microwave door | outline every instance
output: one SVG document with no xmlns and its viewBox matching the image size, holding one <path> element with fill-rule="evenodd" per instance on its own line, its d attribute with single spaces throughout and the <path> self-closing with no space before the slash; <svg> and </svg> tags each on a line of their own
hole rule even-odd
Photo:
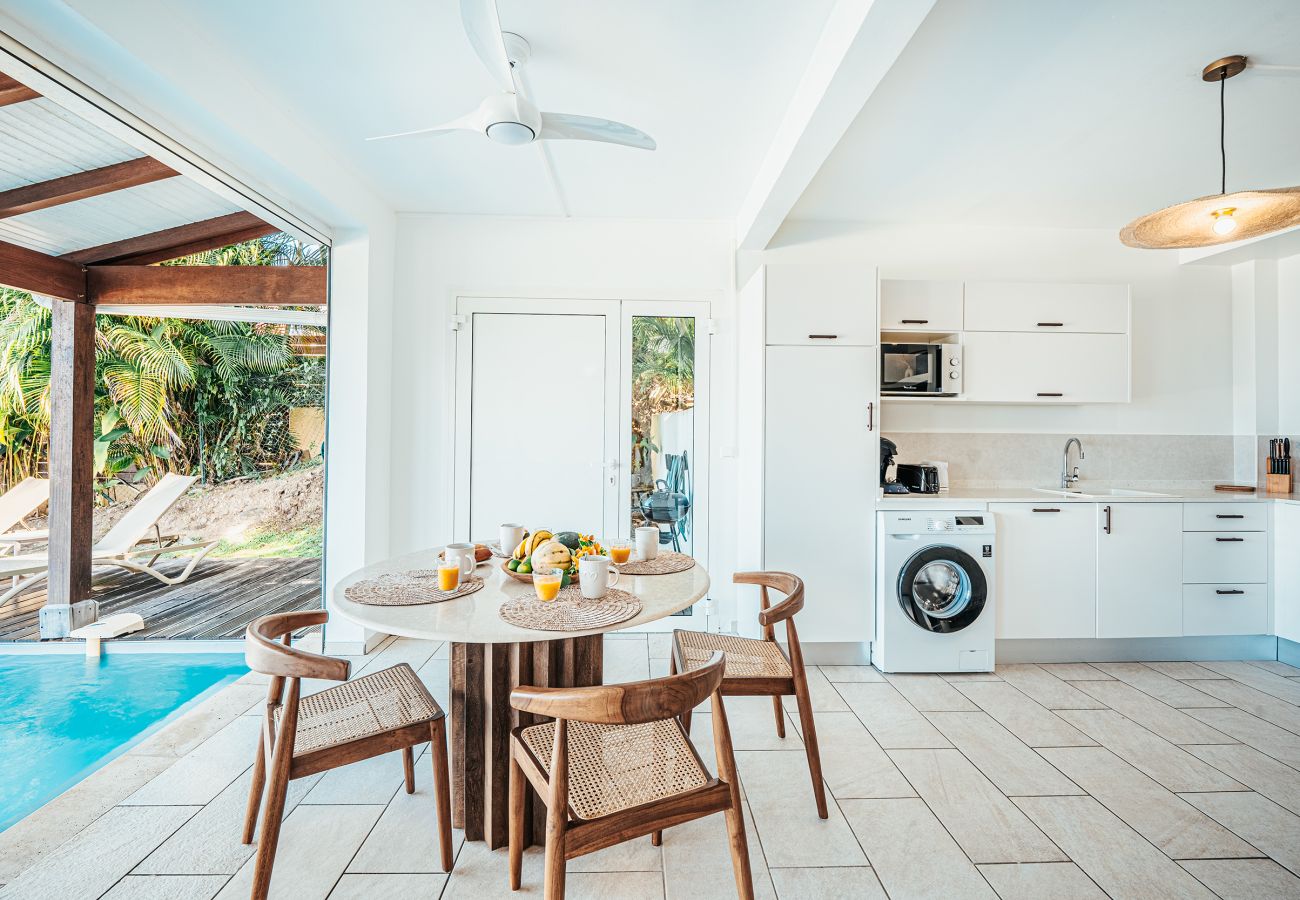
<svg viewBox="0 0 1300 900">
<path fill-rule="evenodd" d="M 920 345 L 916 347 L 896 347 L 882 351 L 882 393 L 917 394 L 934 393 L 939 390 L 936 377 L 937 370 L 935 348 L 928 345 Z"/>
</svg>

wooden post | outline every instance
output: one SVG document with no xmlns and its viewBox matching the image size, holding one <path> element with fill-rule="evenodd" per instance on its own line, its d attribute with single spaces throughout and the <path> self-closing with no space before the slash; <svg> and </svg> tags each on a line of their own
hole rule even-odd
<svg viewBox="0 0 1300 900">
<path fill-rule="evenodd" d="M 91 599 L 91 551 L 93 535 L 93 438 L 95 351 L 95 308 L 87 303 L 54 299 L 52 307 L 51 388 L 49 538 L 49 572 L 47 601 L 40 613 L 40 635 L 42 639 L 65 637 L 71 630 L 97 620 L 97 603 Z"/>
</svg>

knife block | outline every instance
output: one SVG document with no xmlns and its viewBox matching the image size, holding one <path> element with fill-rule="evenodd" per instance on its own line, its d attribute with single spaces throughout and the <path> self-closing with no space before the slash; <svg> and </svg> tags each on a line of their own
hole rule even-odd
<svg viewBox="0 0 1300 900">
<path fill-rule="evenodd" d="M 1291 494 L 1293 486 L 1293 474 L 1266 474 L 1266 490 L 1268 493 L 1283 494 Z"/>
</svg>

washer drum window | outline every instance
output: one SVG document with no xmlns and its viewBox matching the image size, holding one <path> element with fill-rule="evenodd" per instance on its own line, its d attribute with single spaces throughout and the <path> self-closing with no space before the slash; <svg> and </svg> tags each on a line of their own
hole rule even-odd
<svg viewBox="0 0 1300 900">
<path fill-rule="evenodd" d="M 898 585 L 898 600 L 903 611 L 917 626 L 933 632 L 948 633 L 959 631 L 973 623 L 978 617 L 987 599 L 987 583 L 982 569 L 976 560 L 964 551 L 952 546 L 940 545 L 928 547 L 915 553 L 902 568 Z"/>
</svg>

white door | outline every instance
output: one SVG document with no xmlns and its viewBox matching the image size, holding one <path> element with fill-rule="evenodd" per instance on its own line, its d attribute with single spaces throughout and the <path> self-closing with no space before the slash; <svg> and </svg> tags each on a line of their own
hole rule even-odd
<svg viewBox="0 0 1300 900">
<path fill-rule="evenodd" d="M 989 511 L 995 514 L 997 530 L 997 561 L 995 602 L 998 638 L 1095 638 L 1097 634 L 1097 544 L 1095 504 L 1078 503 L 1044 503 L 990 503 Z"/>
<path fill-rule="evenodd" d="M 1161 637 L 1182 635 L 1183 579 L 1183 511 L 1180 503 L 1124 503 L 1098 506 L 1097 638 Z"/>
</svg>

